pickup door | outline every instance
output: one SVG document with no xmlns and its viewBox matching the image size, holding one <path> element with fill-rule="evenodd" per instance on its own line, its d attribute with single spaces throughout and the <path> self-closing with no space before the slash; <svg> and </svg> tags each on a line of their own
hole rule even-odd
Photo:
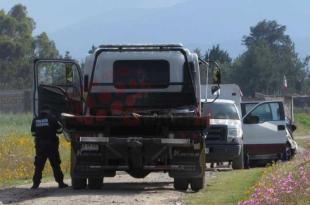
<svg viewBox="0 0 310 205">
<path fill-rule="evenodd" d="M 282 102 L 264 102 L 257 105 L 248 113 L 244 116 L 243 121 L 244 145 L 245 154 L 249 156 L 249 159 L 279 159 L 285 151 L 287 140 L 285 125 L 285 119 L 284 110 Z"/>
<path fill-rule="evenodd" d="M 81 73 L 80 66 L 75 62 L 71 60 L 57 59 L 50 60 L 48 59 L 38 59 L 34 61 L 34 72 L 33 95 L 33 110 L 34 116 L 38 116 L 39 113 L 43 106 L 47 106 L 51 107 L 53 113 L 59 118 L 62 112 L 78 114 L 82 114 L 82 97 L 83 95 Z"/>
</svg>

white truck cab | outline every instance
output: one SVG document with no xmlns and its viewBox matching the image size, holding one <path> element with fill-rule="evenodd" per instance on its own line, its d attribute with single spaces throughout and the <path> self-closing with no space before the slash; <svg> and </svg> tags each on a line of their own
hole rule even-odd
<svg viewBox="0 0 310 205">
<path fill-rule="evenodd" d="M 297 152 L 298 146 L 292 136 L 292 131 L 285 118 L 285 110 L 282 101 L 261 101 L 263 102 L 254 101 L 250 102 L 242 101 L 242 92 L 238 85 L 234 84 L 222 84 L 220 87 L 220 91 L 219 96 L 213 95 L 211 91 L 212 85 L 202 85 L 201 92 L 202 98 L 207 98 L 210 100 L 217 98 L 214 104 L 222 102 L 225 102 L 225 99 L 233 101 L 238 109 L 241 117 L 241 122 L 242 126 L 239 133 L 243 133 L 243 140 L 239 140 L 239 144 L 243 144 L 244 164 L 247 168 L 251 162 L 254 161 L 266 162 L 279 159 L 288 160 Z M 223 142 L 213 142 L 209 140 L 206 140 L 207 151 L 211 152 L 206 155 L 206 160 L 210 162 L 229 161 L 223 159 L 230 159 L 233 155 L 225 148 L 224 150 L 216 152 L 214 147 L 232 146 Z M 222 125 L 227 124 L 227 120 L 225 123 L 221 120 L 211 119 L 211 127 L 208 129 L 219 129 Z M 208 135 L 210 136 L 213 131 L 209 131 Z M 226 111 L 222 108 L 222 112 Z M 202 106 L 204 103 L 202 99 Z"/>
</svg>

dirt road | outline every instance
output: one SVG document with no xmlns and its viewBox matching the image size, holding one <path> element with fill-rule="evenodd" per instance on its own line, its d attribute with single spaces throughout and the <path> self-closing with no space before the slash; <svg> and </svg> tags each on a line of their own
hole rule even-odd
<svg viewBox="0 0 310 205">
<path fill-rule="evenodd" d="M 108 204 L 119 205 L 119 204 L 150 205 L 164 204 L 173 205 L 181 205 L 184 197 L 189 195 L 192 193 L 189 189 L 187 192 L 181 192 L 173 190 L 173 179 L 168 176 L 168 174 L 158 173 L 153 173 L 143 179 L 135 179 L 126 174 L 120 173 L 114 178 L 105 178 L 104 187 L 100 190 L 72 190 L 72 188 L 58 189 L 56 183 L 52 182 L 41 184 L 40 189 L 36 190 L 31 190 L 28 188 L 32 185 L 26 185 L 0 190 L 0 204 L 11 204 L 34 205 L 46 205 L 50 204 L 63 205 Z M 206 172 L 206 178 L 210 178 L 211 172 Z"/>
</svg>

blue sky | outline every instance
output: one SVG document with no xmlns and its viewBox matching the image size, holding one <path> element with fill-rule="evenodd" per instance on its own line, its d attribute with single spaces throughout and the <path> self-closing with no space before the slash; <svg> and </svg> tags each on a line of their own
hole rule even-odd
<svg viewBox="0 0 310 205">
<path fill-rule="evenodd" d="M 250 26 L 254 26 L 257 22 L 264 19 L 277 21 L 281 24 L 287 26 L 287 32 L 295 43 L 297 52 L 303 57 L 310 54 L 310 0 L 304 0 L 215 0 L 158 0 L 154 1 L 148 0 L 52 0 L 0 0 L 0 8 L 8 11 L 15 3 L 21 3 L 27 6 L 29 14 L 37 23 L 35 34 L 46 31 L 54 42 L 63 54 L 67 49 L 75 57 L 79 59 L 83 58 L 92 44 L 97 45 L 103 43 L 145 43 L 180 42 L 192 49 L 198 47 L 205 51 L 213 45 L 219 44 L 234 57 L 238 56 L 245 50 L 241 42 L 243 36 L 249 34 Z"/>
<path fill-rule="evenodd" d="M 16 4 L 20 3 L 27 6 L 28 11 L 30 15 L 34 18 L 37 24 L 37 32 L 45 31 L 50 32 L 60 29 L 68 25 L 73 24 L 86 18 L 100 14 L 101 12 L 105 12 L 111 10 L 116 10 L 120 8 L 154 8 L 171 6 L 187 0 L 184 0 L 116 0 L 49 0 L 0 0 L 0 9 L 7 11 Z M 77 12 L 81 15 L 76 15 Z"/>
</svg>

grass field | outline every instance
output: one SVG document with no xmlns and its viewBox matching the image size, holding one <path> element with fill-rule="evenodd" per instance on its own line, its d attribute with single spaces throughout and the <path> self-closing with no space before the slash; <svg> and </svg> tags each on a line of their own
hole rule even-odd
<svg viewBox="0 0 310 205">
<path fill-rule="evenodd" d="M 13 114 L 4 114 L 0 113 L 0 137 L 2 137 L 12 135 L 18 135 L 29 134 L 30 132 L 30 127 L 32 118 L 32 114 L 28 113 L 29 114 L 17 114 L 19 115 Z"/>
<path fill-rule="evenodd" d="M 297 136 L 304 136 L 309 135 L 310 137 L 310 113 L 296 113 L 295 116 L 295 120 L 297 127 L 297 129 L 295 133 L 293 133 Z"/>
<path fill-rule="evenodd" d="M 33 164 L 34 160 L 34 155 L 35 151 L 34 146 L 34 140 L 30 133 L 30 127 L 32 116 L 31 114 L 16 115 L 10 114 L 1 114 L 0 117 L 0 180 L 0 186 L 12 184 L 12 181 L 17 182 L 23 180 L 30 180 L 32 177 L 34 166 Z M 62 168 L 65 173 L 68 174 L 70 169 L 70 144 L 61 137 L 60 140 L 60 151 L 62 162 Z M 51 168 L 47 162 L 43 175 L 44 177 L 48 177 L 52 176 L 52 172 Z"/>
<path fill-rule="evenodd" d="M 217 205 L 222 204 L 229 205 L 233 205 L 239 202 L 240 200 L 245 199 L 249 196 L 251 187 L 259 180 L 263 172 L 263 168 L 256 168 L 254 169 L 243 170 L 237 171 L 230 171 L 220 172 L 216 173 L 214 178 L 209 181 L 207 186 L 204 190 L 200 192 L 195 194 L 186 200 L 186 205 L 201 205 L 205 204 L 210 205 Z"/>
<path fill-rule="evenodd" d="M 269 168 L 253 169 L 238 171 L 222 172 L 216 173 L 214 178 L 209 182 L 207 187 L 199 193 L 195 194 L 186 200 L 186 204 L 190 205 L 208 204 L 206 205 L 225 204 L 237 204 L 239 201 L 239 205 L 290 204 L 299 204 L 304 205 L 309 204 L 310 198 L 310 168 L 309 163 L 310 151 L 310 138 L 305 138 L 305 136 L 310 136 L 310 113 L 300 112 L 295 114 L 295 122 L 298 128 L 294 134 L 296 140 L 304 150 L 304 152 L 299 154 L 295 159 L 289 162 L 275 164 Z"/>
</svg>

